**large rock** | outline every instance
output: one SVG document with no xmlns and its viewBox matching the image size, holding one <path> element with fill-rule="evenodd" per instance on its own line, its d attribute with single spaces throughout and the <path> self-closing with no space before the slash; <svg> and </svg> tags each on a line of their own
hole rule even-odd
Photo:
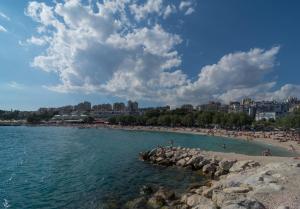
<svg viewBox="0 0 300 209">
<path fill-rule="evenodd" d="M 205 173 L 214 173 L 216 170 L 216 165 L 212 163 L 208 164 L 204 166 L 203 165 L 202 171 Z"/>
<path fill-rule="evenodd" d="M 239 199 L 245 199 L 246 197 L 246 195 L 244 194 L 240 194 L 226 193 L 220 190 L 213 190 L 212 199 L 212 201 L 216 203 L 217 205 L 217 206 L 221 207 L 224 203 L 226 201 L 235 201 Z"/>
<path fill-rule="evenodd" d="M 156 193 L 153 195 L 156 197 L 160 197 L 164 199 L 165 200 L 173 200 L 175 197 L 175 193 L 172 191 L 166 189 L 162 187 L 160 187 Z"/>
<path fill-rule="evenodd" d="M 168 151 L 170 152 L 166 152 L 165 155 L 167 158 L 170 158 L 174 156 L 174 152 L 172 151 Z"/>
<path fill-rule="evenodd" d="M 246 160 L 244 161 L 239 161 L 234 164 L 230 169 L 229 171 L 232 172 L 238 172 L 242 171 L 246 169 L 252 168 L 260 165 L 259 163 L 251 160 Z"/>
<path fill-rule="evenodd" d="M 165 159 L 166 158 L 160 157 L 159 156 L 156 160 L 156 162 L 159 162 Z"/>
<path fill-rule="evenodd" d="M 186 164 L 186 160 L 184 159 L 179 159 L 181 160 L 177 161 L 176 165 L 179 166 L 184 167 Z"/>
<path fill-rule="evenodd" d="M 166 203 L 165 199 L 160 196 L 152 196 L 152 197 L 148 199 L 147 205 L 152 208 L 156 209 L 160 208 L 166 204 Z"/>
<path fill-rule="evenodd" d="M 200 158 L 196 156 L 194 156 L 188 160 L 186 164 L 188 165 L 192 165 L 199 162 Z"/>
<path fill-rule="evenodd" d="M 222 207 L 222 209 L 266 209 L 264 205 L 258 201 L 254 199 L 241 199 L 237 200 L 231 201 L 226 201 L 225 203 Z"/>
<path fill-rule="evenodd" d="M 200 169 L 201 168 L 206 165 L 210 163 L 210 160 L 204 158 L 203 160 L 202 160 L 198 163 L 194 164 L 195 167 Z"/>
<path fill-rule="evenodd" d="M 139 209 L 144 208 L 147 203 L 147 201 L 145 197 L 140 197 L 138 198 L 137 198 L 133 200 L 126 203 L 125 206 L 126 209 Z"/>
<path fill-rule="evenodd" d="M 186 203 L 187 205 L 196 209 L 196 208 L 207 209 L 211 209 L 215 208 L 214 203 L 209 199 L 200 195 L 196 194 L 195 194 L 193 195 L 192 195 L 187 198 L 187 202 Z"/>
<path fill-rule="evenodd" d="M 233 165 L 235 162 L 236 164 L 236 160 L 223 160 L 219 162 L 219 167 L 221 170 L 226 171 L 228 172 Z"/>
<path fill-rule="evenodd" d="M 143 185 L 140 189 L 140 194 L 143 195 L 148 195 L 153 193 L 153 190 L 151 186 Z"/>
<path fill-rule="evenodd" d="M 150 154 L 151 152 L 152 151 L 148 152 L 150 151 L 146 152 L 143 152 L 139 153 L 139 158 L 144 161 L 145 161 L 149 160 L 150 156 L 149 152 Z"/>
</svg>

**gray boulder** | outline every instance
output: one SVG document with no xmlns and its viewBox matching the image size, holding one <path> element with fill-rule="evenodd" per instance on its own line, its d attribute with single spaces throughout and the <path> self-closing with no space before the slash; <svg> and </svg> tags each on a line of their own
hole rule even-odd
<svg viewBox="0 0 300 209">
<path fill-rule="evenodd" d="M 140 209 L 144 207 L 147 203 L 147 201 L 145 197 L 140 197 L 138 198 L 137 198 L 133 200 L 126 203 L 125 206 L 126 209 Z"/>
<path fill-rule="evenodd" d="M 236 164 L 236 160 L 223 160 L 219 162 L 219 166 L 221 170 L 226 171 L 228 172 L 233 165 L 235 162 Z"/>
<path fill-rule="evenodd" d="M 187 198 L 187 205 L 195 209 L 201 208 L 202 209 L 211 209 L 215 208 L 215 206 L 213 202 L 209 199 L 200 195 L 196 194 L 192 195 Z"/>
<path fill-rule="evenodd" d="M 266 209 L 264 205 L 258 201 L 254 199 L 239 199 L 241 200 L 230 201 L 226 201 L 222 209 Z"/>
<path fill-rule="evenodd" d="M 251 160 L 246 160 L 242 161 L 239 161 L 234 164 L 230 169 L 229 171 L 232 172 L 239 172 L 243 170 L 255 167 L 260 165 L 259 163 Z"/>
</svg>

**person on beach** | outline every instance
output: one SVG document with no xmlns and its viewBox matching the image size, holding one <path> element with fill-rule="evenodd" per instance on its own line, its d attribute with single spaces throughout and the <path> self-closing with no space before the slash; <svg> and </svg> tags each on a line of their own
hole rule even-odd
<svg viewBox="0 0 300 209">
<path fill-rule="evenodd" d="M 262 152 L 262 156 L 272 156 L 271 150 L 269 148 L 267 149 Z"/>
</svg>

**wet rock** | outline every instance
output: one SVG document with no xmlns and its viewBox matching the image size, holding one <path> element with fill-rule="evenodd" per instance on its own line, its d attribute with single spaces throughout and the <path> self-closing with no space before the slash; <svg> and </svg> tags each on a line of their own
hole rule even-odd
<svg viewBox="0 0 300 209">
<path fill-rule="evenodd" d="M 195 195 L 197 194 L 190 196 L 187 201 L 187 205 L 193 209 L 216 209 L 216 205 L 209 199 L 200 195 Z"/>
<path fill-rule="evenodd" d="M 204 185 L 200 183 L 193 183 L 189 185 L 187 190 L 189 191 L 190 190 L 194 189 L 198 189 L 202 187 Z"/>
<path fill-rule="evenodd" d="M 149 197 L 147 204 L 150 207 L 155 209 L 163 207 L 166 203 L 165 199 L 164 199 L 160 196 L 154 196 L 150 198 Z"/>
<path fill-rule="evenodd" d="M 165 189 L 166 188 L 160 187 L 156 193 L 153 195 L 156 197 L 160 197 L 164 199 L 165 200 L 174 200 L 175 198 L 175 193 L 173 191 Z"/>
<path fill-rule="evenodd" d="M 142 152 L 140 153 L 139 154 L 139 158 L 144 161 L 145 161 L 149 160 L 150 155 L 148 154 L 151 152 Z"/>
<path fill-rule="evenodd" d="M 148 195 L 153 193 L 153 190 L 151 186 L 150 186 L 145 185 L 141 187 L 140 190 L 140 194 L 143 195 Z"/>
<path fill-rule="evenodd" d="M 138 198 L 137 198 L 133 200 L 126 203 L 125 206 L 126 209 L 140 209 L 144 208 L 147 203 L 147 201 L 145 197 L 140 197 Z"/>
</svg>

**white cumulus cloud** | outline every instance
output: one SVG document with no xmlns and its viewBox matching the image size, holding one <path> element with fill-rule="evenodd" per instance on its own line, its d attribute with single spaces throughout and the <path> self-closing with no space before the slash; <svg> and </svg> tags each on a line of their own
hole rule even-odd
<svg viewBox="0 0 300 209">
<path fill-rule="evenodd" d="M 153 102 L 168 103 L 173 105 L 187 103 L 197 104 L 211 100 L 229 101 L 239 99 L 245 96 L 260 98 L 282 98 L 284 94 L 296 94 L 299 86 L 289 84 L 276 90 L 276 81 L 266 81 L 267 76 L 277 66 L 276 57 L 281 47 L 276 46 L 269 49 L 255 48 L 245 52 L 236 52 L 225 55 L 215 64 L 207 65 L 200 69 L 197 79 L 191 79 L 180 67 L 182 61 L 181 56 L 176 49 L 182 42 L 180 35 L 168 32 L 160 23 L 170 12 L 168 8 L 176 10 L 176 6 L 164 5 L 162 1 L 147 1 L 143 4 L 138 4 L 134 1 L 128 0 L 118 0 L 106 1 L 92 5 L 82 4 L 80 0 L 70 0 L 62 3 L 56 3 L 52 6 L 37 2 L 30 2 L 25 13 L 40 24 L 37 29 L 39 36 L 33 36 L 26 41 L 33 44 L 46 46 L 46 50 L 34 58 L 32 66 L 48 72 L 56 73 L 59 77 L 61 84 L 52 86 L 45 86 L 49 89 L 60 92 L 67 92 L 78 91 L 88 93 L 108 94 L 127 99 L 147 100 Z M 195 4 L 190 1 L 183 1 L 178 6 L 179 10 L 186 12 Z M 151 19 L 155 18 L 154 24 L 138 24 L 141 19 Z M 159 14 L 159 18 L 155 15 L 149 14 Z"/>
</svg>

